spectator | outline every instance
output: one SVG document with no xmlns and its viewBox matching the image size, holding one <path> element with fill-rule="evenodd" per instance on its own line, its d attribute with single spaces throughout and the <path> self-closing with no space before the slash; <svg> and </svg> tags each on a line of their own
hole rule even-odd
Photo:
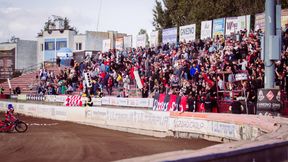
<svg viewBox="0 0 288 162">
<path fill-rule="evenodd" d="M 59 56 L 57 56 L 56 60 L 56 64 L 59 68 L 60 66 L 61 60 Z"/>
</svg>

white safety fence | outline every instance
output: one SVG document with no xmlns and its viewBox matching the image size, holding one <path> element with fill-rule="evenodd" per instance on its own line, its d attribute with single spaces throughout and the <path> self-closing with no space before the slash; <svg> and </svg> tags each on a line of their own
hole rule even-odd
<svg viewBox="0 0 288 162">
<path fill-rule="evenodd" d="M 30 116 L 57 120 L 68 121 L 93 125 L 100 127 L 129 132 L 140 134 L 150 135 L 159 137 L 172 136 L 176 136 L 176 132 L 184 133 L 199 134 L 220 137 L 233 140 L 239 140 L 256 138 L 259 134 L 258 129 L 253 129 L 253 126 L 240 125 L 229 123 L 214 121 L 206 119 L 176 116 L 171 116 L 169 112 L 163 112 L 146 110 L 126 109 L 91 107 L 70 107 L 46 105 L 40 104 L 21 103 L 14 103 L 16 112 Z M 7 106 L 8 102 L 0 101 L 0 110 L 5 111 Z M 245 131 L 245 136 L 243 136 L 243 131 Z"/>
</svg>

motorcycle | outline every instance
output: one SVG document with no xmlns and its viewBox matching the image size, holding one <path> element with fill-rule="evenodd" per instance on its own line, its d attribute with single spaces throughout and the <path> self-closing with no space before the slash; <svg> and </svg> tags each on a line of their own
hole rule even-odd
<svg viewBox="0 0 288 162">
<path fill-rule="evenodd" d="M 18 119 L 17 119 L 14 121 L 10 122 L 0 121 L 0 132 L 13 132 L 15 130 L 19 133 L 23 133 L 27 131 L 28 127 L 28 125 L 24 122 Z"/>
</svg>

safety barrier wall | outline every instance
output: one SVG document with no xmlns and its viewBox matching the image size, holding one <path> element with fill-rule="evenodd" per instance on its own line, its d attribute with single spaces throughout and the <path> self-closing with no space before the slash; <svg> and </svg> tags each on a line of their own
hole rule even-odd
<svg viewBox="0 0 288 162">
<path fill-rule="evenodd" d="M 221 115 L 216 118 L 208 115 L 202 115 L 199 113 L 183 113 L 186 115 L 174 112 L 163 112 L 147 110 L 127 109 L 92 107 L 72 107 L 56 106 L 39 104 L 21 103 L 13 103 L 15 106 L 15 112 L 36 117 L 75 122 L 98 126 L 101 127 L 135 133 L 155 136 L 159 137 L 172 136 L 187 138 L 195 137 L 195 135 L 200 135 L 197 137 L 210 136 L 231 140 L 245 140 L 254 139 L 262 134 L 262 132 L 268 132 L 273 130 L 274 128 L 272 124 L 267 124 L 264 128 L 252 126 L 247 123 L 233 123 L 234 119 L 229 122 L 221 121 Z M 0 101 L 0 110 L 5 111 L 7 106 L 8 102 Z"/>
<path fill-rule="evenodd" d="M 151 98 L 127 98 L 109 97 L 105 97 L 101 98 L 92 98 L 93 104 L 97 106 L 102 106 L 100 105 L 109 106 L 119 106 L 128 107 L 151 108 L 152 110 L 153 104 L 153 99 Z M 40 95 L 30 95 L 20 94 L 22 95 L 14 96 L 13 99 L 24 100 L 31 100 L 38 101 L 53 102 L 63 103 L 66 101 L 67 95 L 44 95 L 46 96 Z M 82 97 L 82 100 L 83 102 L 87 100 L 87 97 Z"/>
</svg>

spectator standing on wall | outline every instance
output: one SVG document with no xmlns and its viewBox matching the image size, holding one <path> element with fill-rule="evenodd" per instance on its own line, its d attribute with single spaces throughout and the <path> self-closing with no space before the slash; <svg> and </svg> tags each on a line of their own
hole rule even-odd
<svg viewBox="0 0 288 162">
<path fill-rule="evenodd" d="M 57 56 L 56 60 L 56 64 L 59 68 L 60 66 L 60 64 L 61 60 L 59 56 Z"/>
</svg>

